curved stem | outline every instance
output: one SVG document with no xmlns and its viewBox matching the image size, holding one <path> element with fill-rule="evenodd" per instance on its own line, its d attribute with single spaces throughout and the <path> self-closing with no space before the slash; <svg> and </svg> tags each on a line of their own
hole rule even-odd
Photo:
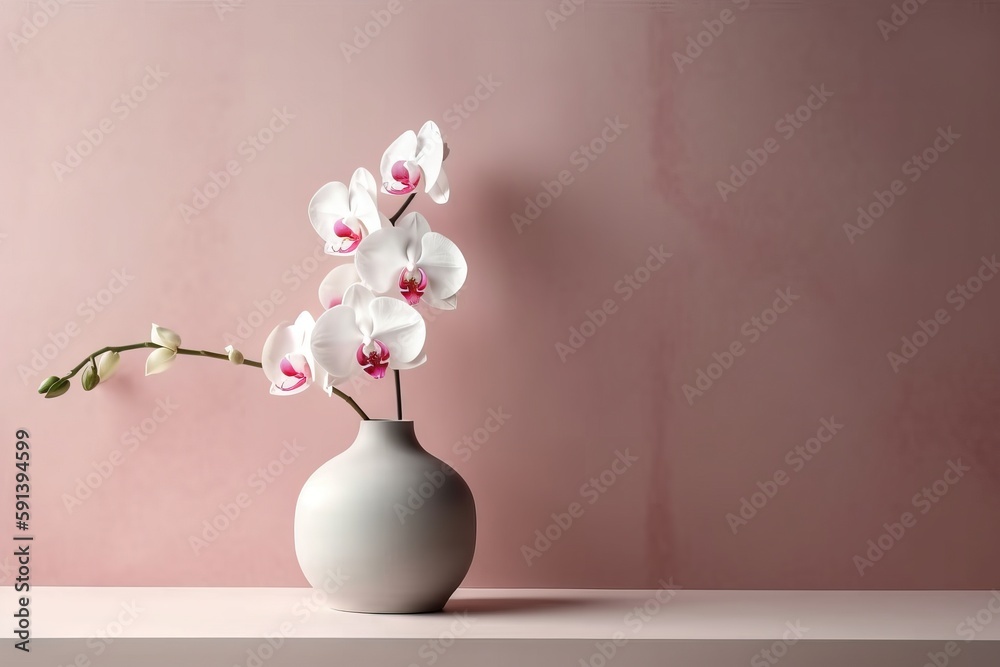
<svg viewBox="0 0 1000 667">
<path fill-rule="evenodd" d="M 418 191 L 413 191 L 404 202 L 400 208 L 393 216 L 389 218 L 390 223 L 394 226 L 396 222 L 399 218 L 405 211 L 411 202 L 415 197 Z"/>
<path fill-rule="evenodd" d="M 88 364 L 96 364 L 96 357 L 108 352 L 118 352 L 146 348 L 160 348 L 165 347 L 149 341 L 145 342 L 118 346 L 106 346 L 90 354 L 61 379 L 67 380 L 73 377 Z M 176 348 L 176 354 L 181 355 L 198 356 L 229 361 L 229 354 L 184 348 Z M 346 402 L 365 420 L 369 420 L 368 416 L 350 396 L 334 387 L 330 387 L 331 391 Z M 246 359 L 240 364 L 262 369 L 262 362 Z"/>
<path fill-rule="evenodd" d="M 96 357 L 108 352 L 120 352 L 137 349 L 148 348 L 160 348 L 164 346 L 151 342 L 140 343 L 118 346 L 106 346 L 90 354 L 67 374 L 63 379 L 68 379 L 73 377 L 85 366 L 89 363 L 96 363 Z M 208 357 L 229 361 L 228 354 L 183 348 L 177 348 L 177 354 Z M 257 368 L 262 368 L 261 362 L 245 359 L 241 364 Z"/>
<path fill-rule="evenodd" d="M 361 416 L 363 420 L 368 420 L 370 419 L 361 407 L 357 404 L 353 398 L 335 387 L 332 386 L 328 388 L 332 391 L 331 392 L 344 400 Z"/>
<path fill-rule="evenodd" d="M 96 351 L 89 355 L 75 367 L 65 376 L 61 379 L 69 379 L 75 376 L 88 363 L 96 363 L 96 357 L 108 352 L 120 352 L 134 349 L 147 348 L 157 348 L 161 346 L 151 342 L 140 343 L 121 346 L 106 346 Z"/>
<path fill-rule="evenodd" d="M 196 350 L 181 348 L 179 348 L 175 351 L 180 355 L 185 355 L 202 356 L 225 360 L 229 360 L 228 354 L 218 353 L 201 350 Z M 258 368 L 262 368 L 262 364 L 259 362 L 245 359 L 241 365 L 246 365 Z"/>
</svg>

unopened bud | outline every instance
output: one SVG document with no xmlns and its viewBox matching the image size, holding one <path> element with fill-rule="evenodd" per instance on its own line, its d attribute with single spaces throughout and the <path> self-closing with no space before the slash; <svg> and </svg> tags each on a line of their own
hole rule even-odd
<svg viewBox="0 0 1000 667">
<path fill-rule="evenodd" d="M 96 368 L 94 365 L 88 365 L 83 371 L 81 379 L 81 386 L 85 391 L 89 391 L 96 387 L 100 383 L 100 378 Z"/>
<path fill-rule="evenodd" d="M 97 366 L 97 373 L 100 380 L 104 381 L 110 378 L 116 370 L 120 361 L 120 354 L 116 351 L 109 351 L 104 354 L 98 359 Z"/>
<path fill-rule="evenodd" d="M 49 388 L 45 394 L 45 398 L 54 398 L 64 394 L 70 389 L 70 380 L 63 378 L 65 379 L 60 379 Z"/>
<path fill-rule="evenodd" d="M 245 359 L 243 354 L 239 350 L 235 349 L 233 345 L 228 345 L 225 349 L 228 354 L 229 361 L 236 365 L 242 365 Z"/>
<path fill-rule="evenodd" d="M 43 381 L 40 385 L 37 390 L 39 394 L 43 394 L 47 393 L 50 388 L 57 382 L 58 382 L 60 378 L 56 376 L 50 376 Z"/>
</svg>

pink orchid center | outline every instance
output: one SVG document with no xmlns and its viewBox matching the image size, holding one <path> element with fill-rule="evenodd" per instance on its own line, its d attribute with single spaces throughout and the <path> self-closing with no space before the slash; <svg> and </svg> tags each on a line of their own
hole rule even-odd
<svg viewBox="0 0 1000 667">
<path fill-rule="evenodd" d="M 334 232 L 340 240 L 340 247 L 335 249 L 338 252 L 345 253 L 354 251 L 362 240 L 361 226 L 355 223 L 356 229 L 346 223 L 344 218 L 340 218 L 334 224 Z"/>
<path fill-rule="evenodd" d="M 410 163 L 401 160 L 396 162 L 392 165 L 391 172 L 392 177 L 396 183 L 394 184 L 385 184 L 386 190 L 391 193 L 399 195 L 410 193 L 416 188 L 420 181 L 420 169 L 415 167 L 411 168 Z"/>
<path fill-rule="evenodd" d="M 416 271 L 404 268 L 399 277 L 399 288 L 402 295 L 409 305 L 413 306 L 419 303 L 428 285 L 428 280 L 426 274 L 423 269 L 417 268 Z"/>
<path fill-rule="evenodd" d="M 365 372 L 375 379 L 381 379 L 385 376 L 390 356 L 388 348 L 379 340 L 376 339 L 360 345 L 357 351 L 357 360 Z"/>
<path fill-rule="evenodd" d="M 283 391 L 292 391 L 300 387 L 311 380 L 311 370 L 307 361 L 303 355 L 299 354 L 289 354 L 284 356 L 279 364 L 280 372 L 289 379 L 276 386 Z"/>
</svg>

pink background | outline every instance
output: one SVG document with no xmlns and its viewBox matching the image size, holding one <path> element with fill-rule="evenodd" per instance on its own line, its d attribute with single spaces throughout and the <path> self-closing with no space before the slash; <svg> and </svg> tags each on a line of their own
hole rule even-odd
<svg viewBox="0 0 1000 667">
<path fill-rule="evenodd" d="M 26 42 L 0 47 L 5 138 L 0 160 L 6 214 L 0 222 L 0 279 L 3 283 L 3 531 L 11 529 L 14 429 L 31 431 L 35 583 L 94 585 L 305 585 L 293 554 L 291 518 L 298 490 L 311 472 L 354 440 L 357 418 L 348 407 L 317 392 L 285 400 L 271 397 L 260 372 L 185 357 L 165 375 L 142 378 L 143 352 L 127 353 L 117 378 L 95 391 L 44 402 L 33 390 L 45 375 L 64 372 L 102 344 L 144 341 L 151 321 L 177 330 L 187 346 L 220 350 L 244 318 L 257 324 L 240 348 L 255 359 L 270 328 L 307 307 L 317 313 L 316 287 L 334 262 L 309 260 L 321 247 L 304 214 L 311 194 L 327 180 L 347 180 L 357 165 L 375 170 L 384 147 L 402 131 L 435 118 L 451 143 L 452 202 L 442 207 L 419 197 L 415 208 L 461 246 L 472 268 L 459 310 L 430 322 L 429 364 L 404 375 L 406 407 L 426 448 L 457 466 L 476 492 L 480 521 L 478 551 L 467 586 L 654 587 L 663 579 L 690 588 L 985 588 L 998 586 L 1000 282 L 992 281 L 957 313 L 945 295 L 1000 249 L 994 186 L 1000 143 L 1000 8 L 994 3 L 931 1 L 885 41 L 875 22 L 890 17 L 891 2 L 692 2 L 589 2 L 552 28 L 546 14 L 557 2 L 411 1 L 348 63 L 340 47 L 387 2 L 244 2 L 223 15 L 209 2 L 93 2 L 64 6 Z M 868 231 L 850 243 L 842 227 L 899 177 L 907 189 Z M 886 356 L 941 307 L 950 318 L 912 361 L 893 371 Z M 780 149 L 724 202 L 715 184 L 771 136 Z M 961 136 L 917 182 L 907 181 L 901 166 L 949 126 Z M 692 406 L 682 389 L 736 340 L 745 351 Z M 574 181 L 520 234 L 510 218 L 567 169 Z M 563 363 L 555 347 L 609 298 L 616 302 L 605 324 Z M 61 181 L 51 165 L 108 117 L 114 130 Z M 784 459 L 830 416 L 845 427 L 799 471 Z M 727 7 L 735 19 L 681 72 L 672 57 Z M 585 512 L 529 565 L 521 551 L 574 501 Z M 915 521 L 880 560 L 860 573 L 855 559 L 907 510 Z M 674 255 L 628 301 L 614 286 L 660 246 Z M 786 287 L 800 299 L 754 342 L 740 330 Z M 253 502 L 198 554 L 188 540 L 242 493 Z M 240 173 L 189 223 L 179 211 L 232 159 Z M 786 482 L 735 535 L 727 518 L 766 481 L 783 472 Z M 813 85 L 834 93 L 787 141 L 774 124 L 807 100 Z M 111 475 L 69 512 L 63 499 L 117 449 L 125 453 Z M 911 498 L 942 477 L 950 460 L 970 469 L 923 515 Z M 609 117 L 629 126 L 583 172 L 573 153 L 599 135 Z M 251 162 L 240 143 L 268 124 L 275 107 L 295 116 Z M 580 491 L 626 449 L 639 460 L 596 498 Z M 168 75 L 122 119 L 112 105 L 141 81 L 148 65 Z M 469 457 L 454 448 L 499 407 L 510 419 Z M 278 456 L 286 439 L 305 449 L 262 489 L 252 476 Z M 34 377 L 19 371 L 69 324 L 79 329 Z M 18 34 L 38 3 L 3 3 L 0 28 Z M 389 382 L 355 392 L 371 413 L 392 414 Z M 102 296 L 117 269 L 133 277 L 98 314 L 78 305 Z M 498 83 L 465 119 L 453 112 L 490 76 Z M 144 422 L 152 433 L 128 452 L 128 431 Z M 158 398 L 179 406 L 151 429 Z M 0 558 L 0 581 L 11 581 L 11 558 Z"/>
</svg>

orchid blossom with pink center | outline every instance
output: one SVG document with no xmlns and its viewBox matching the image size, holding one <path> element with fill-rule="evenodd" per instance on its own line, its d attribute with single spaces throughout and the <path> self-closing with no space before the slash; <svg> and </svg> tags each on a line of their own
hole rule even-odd
<svg viewBox="0 0 1000 667">
<path fill-rule="evenodd" d="M 417 268 L 415 272 L 404 269 L 400 274 L 398 286 L 401 294 L 408 304 L 413 305 L 419 303 L 425 292 L 428 284 L 426 273 L 422 268 Z"/>
<path fill-rule="evenodd" d="M 357 360 L 363 371 L 375 379 L 380 379 L 384 378 L 390 356 L 389 350 L 381 340 L 374 338 L 369 346 L 359 345 L 356 354 Z M 367 352 L 365 348 L 370 348 Z"/>
<path fill-rule="evenodd" d="M 390 223 L 377 209 L 377 186 L 374 178 L 368 170 L 360 168 L 354 172 L 349 185 L 338 182 L 327 183 L 316 192 L 309 204 L 308 211 L 310 222 L 325 242 L 325 250 L 327 254 L 345 256 L 352 255 L 363 239 L 372 232 Z"/>
<path fill-rule="evenodd" d="M 425 321 L 415 309 L 399 300 L 374 295 L 371 290 L 359 283 L 348 288 L 342 304 L 333 307 L 318 318 L 311 339 L 311 355 L 330 376 L 331 384 L 340 385 L 365 372 L 374 379 L 382 379 L 388 369 L 403 370 L 421 365 L 426 359 L 423 349 L 426 333 Z"/>
<path fill-rule="evenodd" d="M 281 372 L 288 379 L 275 386 L 281 391 L 285 393 L 294 391 L 312 380 L 311 369 L 309 364 L 305 356 L 301 354 L 287 354 L 281 359 L 279 367 Z"/>
<path fill-rule="evenodd" d="M 369 236 L 358 248 L 355 258 L 356 268 L 363 282 L 378 294 L 397 294 L 411 305 L 423 302 L 432 307 L 444 310 L 454 309 L 457 304 L 457 293 L 465 283 L 468 269 L 464 256 L 454 243 L 442 235 L 431 231 L 428 222 L 421 214 L 415 212 L 406 215 L 397 222 L 396 226 L 380 229 Z"/>
<path fill-rule="evenodd" d="M 303 391 L 316 381 L 322 381 L 325 389 L 327 377 L 325 372 L 317 368 L 310 351 L 310 341 L 315 325 L 315 321 L 310 313 L 303 311 L 292 325 L 284 323 L 276 327 L 268 337 L 264 345 L 262 356 L 262 367 L 271 384 L 270 393 L 276 395 L 293 395 Z"/>
<path fill-rule="evenodd" d="M 443 168 L 445 153 L 445 145 L 439 127 L 432 121 L 427 121 L 416 134 L 410 129 L 399 136 L 386 150 L 382 158 L 380 168 L 383 183 L 382 187 L 384 192 L 394 195 L 406 195 L 422 187 L 435 203 L 443 204 L 448 201 L 450 194 L 450 186 Z"/>
</svg>

